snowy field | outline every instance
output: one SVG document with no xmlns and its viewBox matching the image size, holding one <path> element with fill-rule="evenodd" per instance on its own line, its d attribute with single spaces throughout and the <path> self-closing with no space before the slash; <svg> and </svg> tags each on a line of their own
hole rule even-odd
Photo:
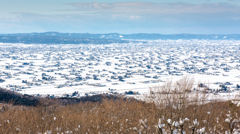
<svg viewBox="0 0 240 134">
<path fill-rule="evenodd" d="M 79 93 L 75 97 L 94 94 L 105 93 L 122 94 L 126 91 L 138 92 L 138 94 L 143 94 L 149 92 L 149 87 L 158 86 L 169 80 L 176 81 L 180 79 L 184 76 L 188 76 L 195 79 L 194 87 L 197 88 L 200 83 L 209 88 L 209 94 L 217 94 L 223 97 L 227 97 L 239 93 L 240 77 L 240 41 L 234 41 L 222 40 L 218 41 L 198 40 L 156 40 L 154 41 L 145 41 L 148 43 L 138 43 L 99 45 L 65 45 L 59 44 L 55 45 L 35 44 L 28 45 L 24 44 L 14 44 L 0 43 L 0 87 L 26 94 L 39 95 L 61 96 L 67 94 L 71 95 L 76 91 Z"/>
</svg>

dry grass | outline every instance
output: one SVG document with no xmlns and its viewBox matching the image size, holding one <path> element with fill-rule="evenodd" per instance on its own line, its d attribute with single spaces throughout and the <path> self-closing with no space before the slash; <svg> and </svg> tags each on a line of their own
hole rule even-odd
<svg viewBox="0 0 240 134">
<path fill-rule="evenodd" d="M 168 124 L 167 119 L 171 119 L 172 121 L 177 121 L 188 118 L 189 121 L 186 121 L 182 128 L 186 133 L 190 133 L 195 129 L 195 132 L 205 127 L 206 131 L 204 132 L 213 133 L 223 133 L 226 131 L 233 131 L 234 128 L 238 128 L 239 122 L 235 122 L 231 128 L 231 124 L 234 119 L 239 119 L 240 109 L 234 104 L 230 102 L 213 102 L 201 105 L 190 105 L 187 107 L 180 110 L 172 107 L 159 108 L 152 103 L 148 103 L 132 101 L 125 101 L 121 99 L 117 100 L 106 100 L 101 103 L 83 103 L 65 106 L 56 106 L 56 105 L 45 107 L 32 107 L 10 106 L 0 113 L 0 134 L 7 134 L 11 133 L 13 134 L 20 133 L 24 134 L 29 133 L 44 133 L 48 132 L 53 134 L 58 133 L 94 133 L 92 134 L 101 133 L 139 133 L 140 131 L 143 133 L 159 133 L 157 127 L 159 119 L 165 118 L 161 123 L 166 125 L 163 128 L 166 132 L 171 133 L 171 128 L 176 129 L 180 129 L 180 126 L 176 126 L 172 127 L 172 124 Z M 197 119 L 198 125 L 194 126 L 195 128 L 188 128 L 193 125 L 193 121 Z M 230 116 L 227 114 L 231 114 L 230 123 L 226 120 Z M 140 121 L 141 118 L 144 121 Z"/>
<path fill-rule="evenodd" d="M 105 134 L 112 133 L 117 134 L 124 133 L 135 134 L 142 133 L 178 133 L 194 134 L 201 133 L 220 133 L 225 134 L 226 132 L 231 134 L 238 131 L 239 127 L 239 122 L 240 108 L 238 107 L 230 101 L 220 102 L 211 102 L 205 103 L 203 98 L 199 100 L 199 95 L 194 97 L 188 90 L 192 88 L 190 78 L 183 84 L 180 83 L 174 86 L 168 86 L 172 83 L 166 83 L 166 85 L 151 90 L 152 94 L 146 98 L 149 103 L 138 101 L 128 100 L 121 98 L 113 100 L 114 99 L 106 99 L 101 102 L 87 102 L 69 105 L 55 105 L 31 107 L 21 106 L 12 106 L 8 104 L 1 104 L 0 121 L 0 134 L 32 134 L 39 133 L 43 134 L 47 133 L 58 134 L 66 133 L 79 134 L 85 133 L 94 134 Z M 167 87 L 174 87 L 170 89 Z M 159 92 L 164 90 L 164 92 Z"/>
<path fill-rule="evenodd" d="M 74 133 L 104 133 L 108 132 L 131 133 L 135 133 L 132 127 L 137 127 L 140 119 L 148 119 L 148 124 L 156 125 L 158 118 L 155 112 L 157 109 L 154 105 L 141 102 L 131 101 L 125 101 L 122 99 L 112 101 L 114 100 L 106 100 L 101 103 L 83 103 L 72 105 L 65 106 L 61 106 L 35 107 L 13 107 L 6 110 L 0 113 L 0 134 L 11 133 L 44 133 L 50 131 L 53 133 L 65 133 L 69 132 Z M 150 132 L 154 132 L 157 130 L 152 128 Z"/>
</svg>

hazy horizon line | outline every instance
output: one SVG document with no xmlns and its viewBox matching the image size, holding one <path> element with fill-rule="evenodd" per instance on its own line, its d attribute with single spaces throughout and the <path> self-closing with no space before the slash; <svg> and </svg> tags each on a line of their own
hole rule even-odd
<svg viewBox="0 0 240 134">
<path fill-rule="evenodd" d="M 116 32 L 102 33 L 96 33 L 80 32 L 66 32 L 50 31 L 46 31 L 44 32 L 26 32 L 18 33 L 20 32 L 12 33 L 0 33 L 1 34 L 24 34 L 39 33 L 62 33 L 77 34 L 120 34 L 124 35 L 139 34 L 153 34 L 168 35 L 173 35 L 177 34 L 178 35 L 182 34 L 197 35 L 240 35 L 240 33 L 230 33 L 232 34 L 226 33 L 227 34 L 219 33 L 220 34 L 216 33 L 210 33 L 212 34 L 207 33 L 203 34 L 205 33 L 173 33 L 169 34 L 159 33 L 120 33 Z"/>
</svg>

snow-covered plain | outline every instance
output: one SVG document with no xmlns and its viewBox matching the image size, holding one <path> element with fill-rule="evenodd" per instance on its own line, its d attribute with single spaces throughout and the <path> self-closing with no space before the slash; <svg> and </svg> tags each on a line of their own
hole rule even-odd
<svg viewBox="0 0 240 134">
<path fill-rule="evenodd" d="M 221 95 L 226 97 L 230 94 L 238 94 L 238 83 L 240 86 L 240 41 L 228 40 L 218 40 L 214 41 L 202 40 L 155 40 L 153 41 L 144 41 L 145 43 L 109 44 L 96 45 L 90 44 L 69 45 L 63 44 L 52 45 L 40 44 L 33 44 L 29 45 L 23 44 L 14 44 L 0 43 L 0 87 L 5 88 L 26 94 L 38 95 L 49 95 L 60 96 L 73 93 L 77 91 L 81 97 L 86 94 L 111 93 L 117 93 L 121 94 L 127 91 L 133 91 L 142 94 L 149 92 L 149 87 L 158 86 L 169 80 L 176 81 L 180 79 L 184 76 L 188 76 L 195 79 L 194 87 L 197 87 L 199 83 L 202 83 L 211 89 L 208 93 Z M 225 91 L 218 85 L 225 85 Z"/>
</svg>

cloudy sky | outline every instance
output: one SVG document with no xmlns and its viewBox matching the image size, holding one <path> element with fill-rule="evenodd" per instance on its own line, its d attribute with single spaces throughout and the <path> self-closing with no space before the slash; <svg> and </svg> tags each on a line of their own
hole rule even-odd
<svg viewBox="0 0 240 134">
<path fill-rule="evenodd" d="M 93 33 L 120 33 L 124 34 L 137 33 L 149 33 L 172 34 L 181 33 L 204 34 L 240 34 L 240 0 L 97 0 L 93 1 L 89 0 L 4 0 L 6 1 L 0 0 L 0 33 L 17 33 L 40 32 L 54 31 L 58 32 Z"/>
</svg>

